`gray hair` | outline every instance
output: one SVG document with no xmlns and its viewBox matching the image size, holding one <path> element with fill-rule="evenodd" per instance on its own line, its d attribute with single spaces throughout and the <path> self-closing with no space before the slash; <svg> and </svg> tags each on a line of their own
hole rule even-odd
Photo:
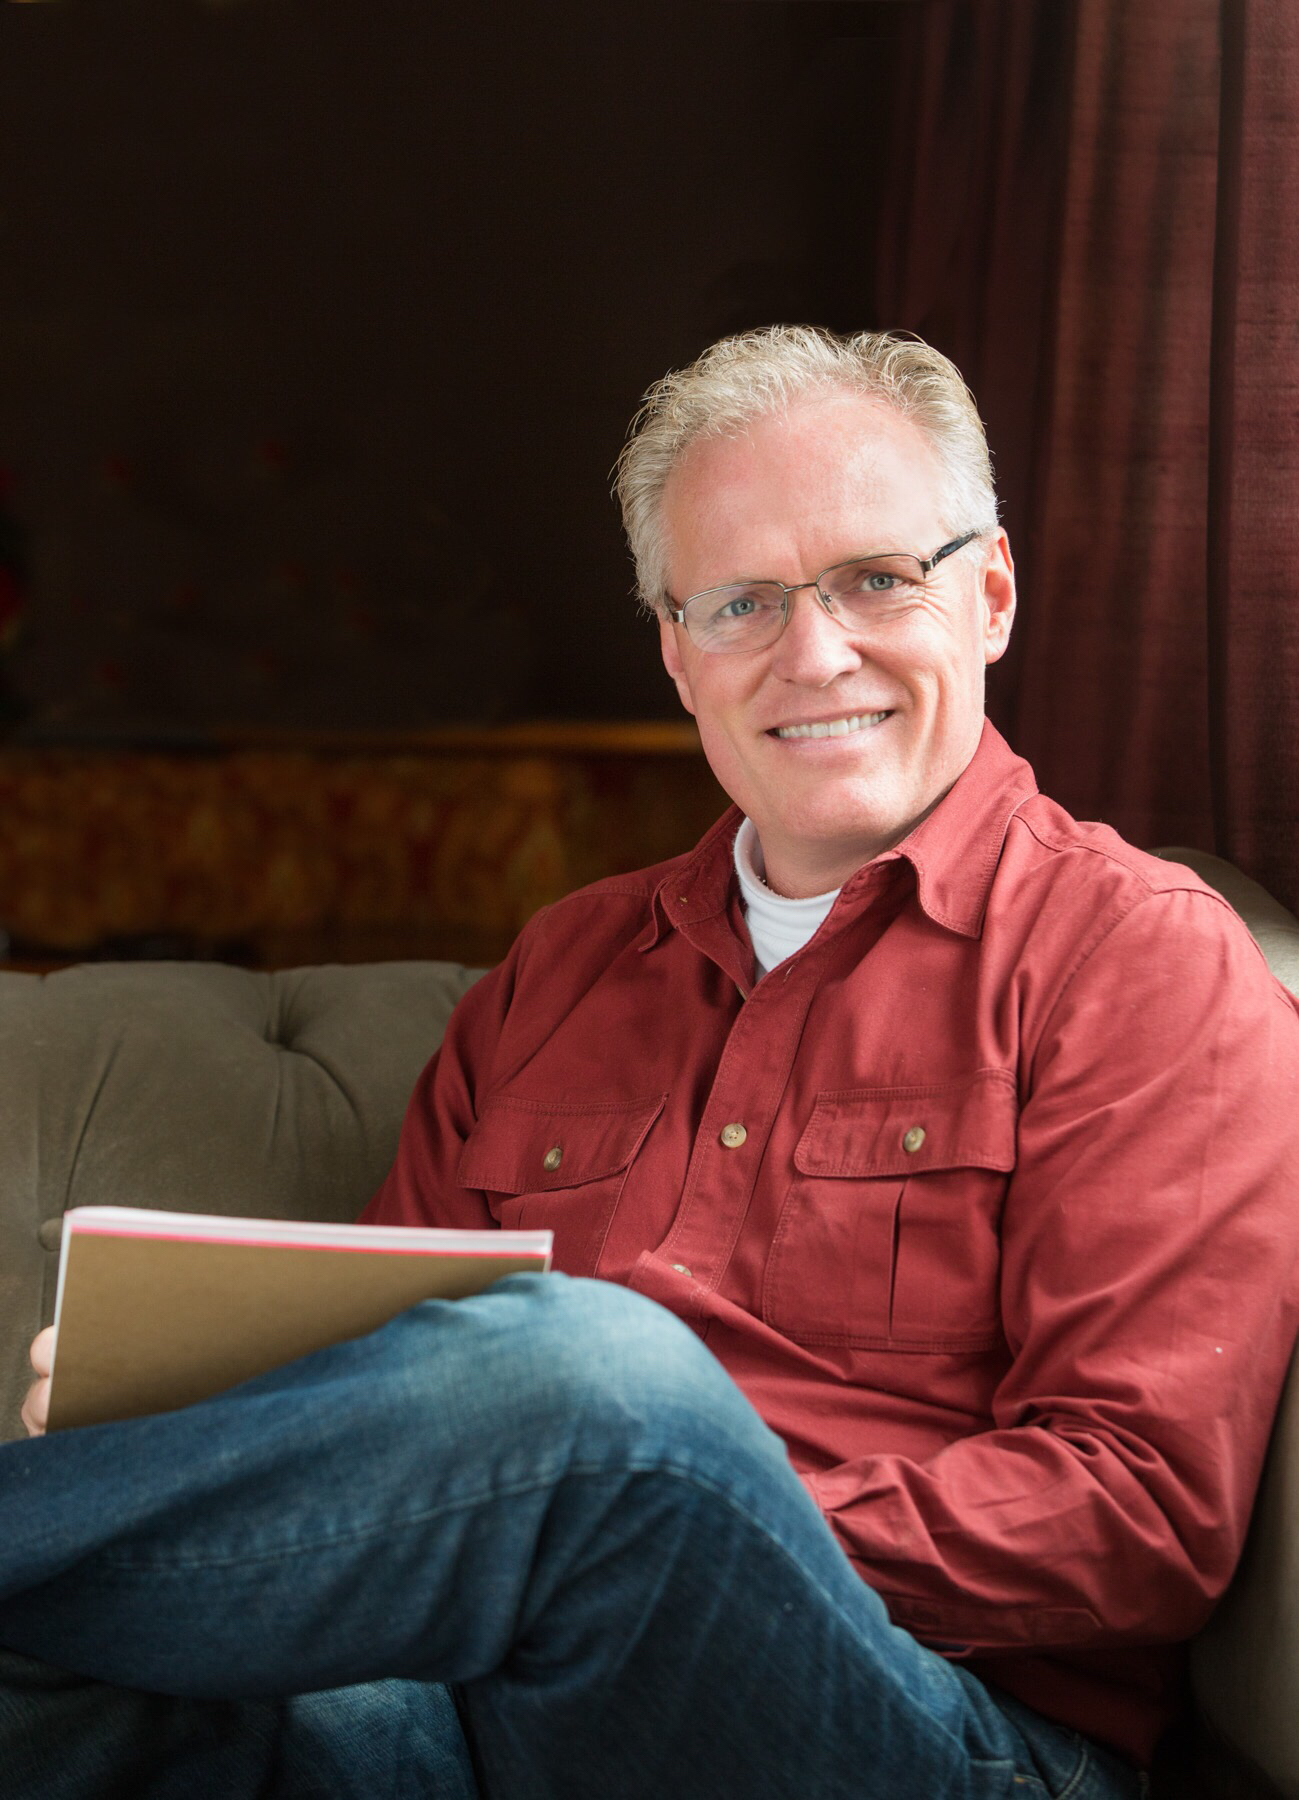
<svg viewBox="0 0 1299 1800">
<path fill-rule="evenodd" d="M 841 336 L 820 327 L 777 325 L 727 337 L 709 347 L 686 369 L 671 372 L 649 388 L 615 467 L 615 482 L 642 603 L 652 611 L 661 610 L 667 597 L 667 550 L 661 502 L 669 476 L 689 446 L 699 439 L 737 435 L 756 419 L 782 410 L 802 397 L 839 390 L 877 399 L 917 425 L 935 451 L 942 477 L 942 502 L 948 529 L 986 533 L 997 529 L 997 505 L 986 435 L 973 397 L 953 362 L 918 338 L 880 331 Z"/>
</svg>

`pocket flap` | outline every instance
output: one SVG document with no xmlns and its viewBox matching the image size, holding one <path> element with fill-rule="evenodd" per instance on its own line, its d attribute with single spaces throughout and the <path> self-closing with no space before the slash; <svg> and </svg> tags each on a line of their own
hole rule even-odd
<svg viewBox="0 0 1299 1800">
<path fill-rule="evenodd" d="M 666 1094 L 627 1101 L 593 1102 L 536 1101 L 510 1096 L 496 1096 L 487 1102 L 462 1151 L 457 1173 L 462 1186 L 510 1195 L 568 1188 L 609 1176 L 627 1167 L 666 1102 Z"/>
<path fill-rule="evenodd" d="M 986 1069 L 959 1080 L 927 1086 L 822 1091 L 795 1152 L 795 1166 L 804 1174 L 820 1176 L 897 1177 L 953 1167 L 977 1167 L 1006 1172 L 1015 1166 L 1018 1107 L 1013 1077 L 1008 1070 Z"/>
</svg>

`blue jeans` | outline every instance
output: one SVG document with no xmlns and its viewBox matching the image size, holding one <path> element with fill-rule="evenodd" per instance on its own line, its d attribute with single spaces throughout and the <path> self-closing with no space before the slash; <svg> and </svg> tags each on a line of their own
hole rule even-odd
<svg viewBox="0 0 1299 1800">
<path fill-rule="evenodd" d="M 0 1447 L 0 1789 L 9 1800 L 475 1800 L 777 1800 L 1135 1799 L 1142 1783 L 1126 1765 L 990 1690 L 889 1623 L 882 1603 L 855 1573 L 769 1431 L 695 1335 L 659 1307 L 614 1285 L 554 1276 L 514 1276 L 477 1299 L 419 1306 L 375 1334 L 318 1354 L 182 1412 Z"/>
</svg>

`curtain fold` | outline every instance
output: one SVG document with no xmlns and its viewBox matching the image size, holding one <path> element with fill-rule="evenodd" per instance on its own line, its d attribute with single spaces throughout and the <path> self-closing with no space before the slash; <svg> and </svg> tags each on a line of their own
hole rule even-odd
<svg viewBox="0 0 1299 1800">
<path fill-rule="evenodd" d="M 1225 0 L 1224 11 L 1211 387 L 1210 504 L 1207 550 L 1213 797 L 1217 847 L 1295 909 L 1299 909 L 1299 8 L 1266 0 Z"/>
<path fill-rule="evenodd" d="M 1022 585 L 1014 652 L 994 675 L 989 708 L 1049 791 L 1079 816 L 1105 818 L 1137 844 L 1186 843 L 1227 855 L 1293 907 L 1299 903 L 1299 9 L 1269 0 L 981 0 L 919 0 L 912 6 L 899 81 L 914 132 L 898 135 L 897 168 L 883 222 L 876 306 L 880 320 L 920 331 L 956 357 L 984 406 Z"/>
</svg>

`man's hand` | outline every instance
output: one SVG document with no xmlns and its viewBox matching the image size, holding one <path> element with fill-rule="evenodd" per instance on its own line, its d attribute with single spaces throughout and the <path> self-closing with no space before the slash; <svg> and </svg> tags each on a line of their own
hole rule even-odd
<svg viewBox="0 0 1299 1800">
<path fill-rule="evenodd" d="M 32 1342 L 30 1356 L 32 1366 L 39 1378 L 30 1388 L 22 1408 L 21 1416 L 29 1436 L 44 1435 L 48 1417 L 51 1367 L 54 1353 L 55 1333 L 52 1326 L 41 1331 Z"/>
</svg>

